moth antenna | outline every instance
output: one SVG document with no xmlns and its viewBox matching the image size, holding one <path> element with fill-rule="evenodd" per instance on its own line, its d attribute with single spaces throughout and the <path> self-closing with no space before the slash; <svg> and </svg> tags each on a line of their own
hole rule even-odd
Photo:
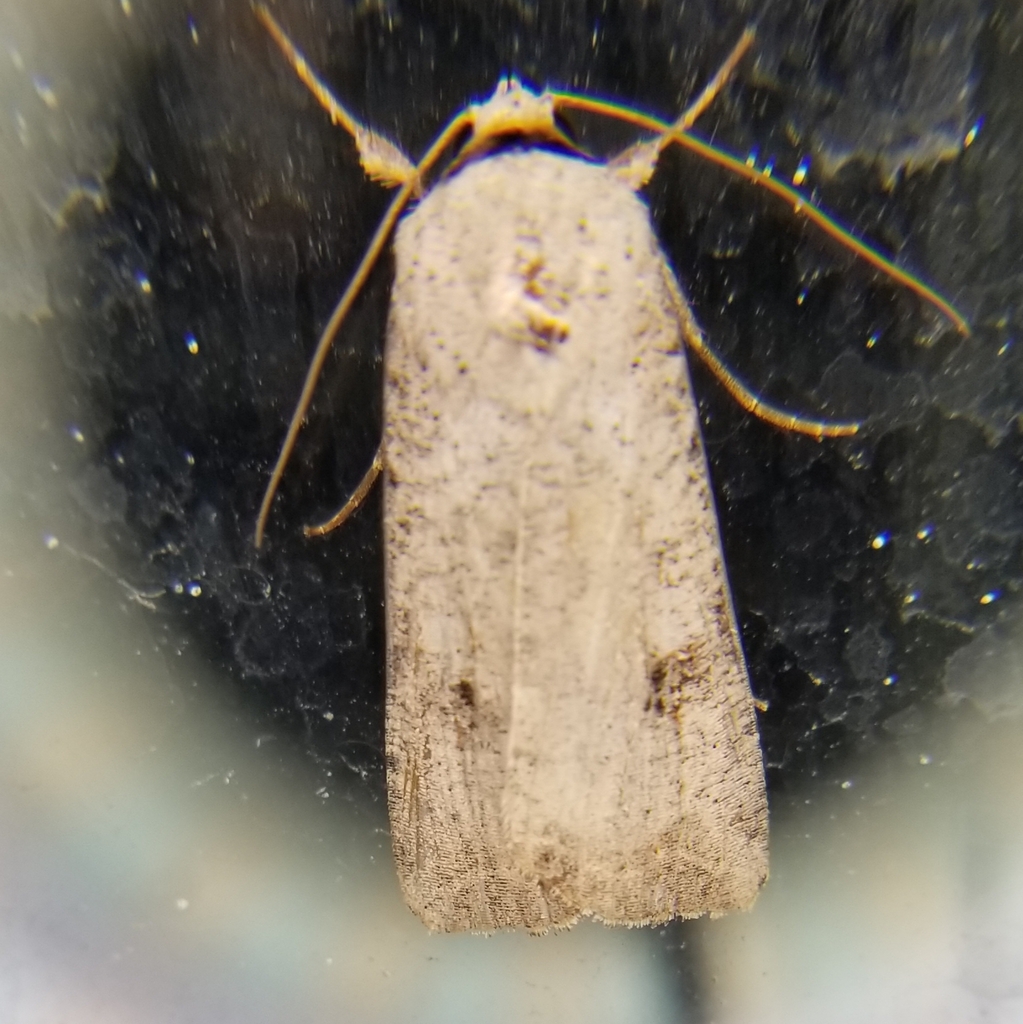
<svg viewBox="0 0 1023 1024">
<path fill-rule="evenodd" d="M 918 277 L 903 269 L 845 228 L 797 190 L 748 162 L 690 133 L 689 128 L 712 102 L 753 42 L 754 30 L 750 27 L 743 35 L 719 70 L 676 122 L 671 124 L 627 106 L 574 93 L 556 91 L 550 93 L 557 107 L 580 110 L 622 121 L 654 133 L 656 137 L 628 148 L 609 162 L 609 167 L 635 189 L 643 187 L 652 175 L 661 150 L 673 143 L 784 200 L 797 216 L 805 217 L 826 235 L 933 307 L 964 336 L 972 334 L 968 321 L 952 304 Z"/>
<path fill-rule="evenodd" d="M 952 304 L 917 276 L 899 267 L 873 247 L 859 238 L 794 188 L 776 179 L 767 173 L 723 150 L 688 133 L 673 134 L 671 141 L 713 163 L 785 200 L 796 215 L 804 217 L 815 225 L 825 234 L 895 282 L 901 285 L 934 308 L 955 327 L 960 334 L 967 337 L 972 333 L 968 321 Z"/>
<path fill-rule="evenodd" d="M 415 169 L 415 173 L 403 183 L 384 216 L 354 275 L 324 328 L 309 366 L 301 394 L 291 419 L 286 436 L 263 498 L 256 524 L 254 541 L 257 548 L 261 546 L 271 505 L 311 404 L 318 378 L 337 333 L 370 274 L 402 211 L 414 193 L 418 191 L 422 176 L 430 170 L 444 151 L 464 128 L 470 116 L 468 111 L 461 111 L 445 127 Z"/>
</svg>

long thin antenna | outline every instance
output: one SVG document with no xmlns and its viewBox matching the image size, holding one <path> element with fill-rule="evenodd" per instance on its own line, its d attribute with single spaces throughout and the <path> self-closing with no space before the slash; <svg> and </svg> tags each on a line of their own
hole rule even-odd
<svg viewBox="0 0 1023 1024">
<path fill-rule="evenodd" d="M 443 130 L 416 167 L 416 173 L 402 185 L 383 218 L 356 272 L 334 310 L 321 336 L 307 373 L 300 398 L 294 412 L 283 444 L 262 501 L 255 529 L 255 545 L 258 549 L 262 543 L 269 511 L 311 403 L 319 375 L 340 327 L 373 268 L 403 209 L 418 187 L 422 177 L 436 162 L 455 137 L 465 128 L 470 116 L 469 111 L 461 111 Z"/>
<path fill-rule="evenodd" d="M 972 333 L 967 320 L 954 306 L 918 277 L 899 267 L 874 248 L 854 235 L 794 188 L 728 152 L 691 134 L 684 123 L 690 111 L 701 114 L 714 95 L 724 78 L 720 71 L 676 124 L 671 124 L 626 106 L 569 92 L 552 92 L 556 105 L 611 117 L 656 133 L 660 137 L 649 144 L 659 153 L 664 146 L 672 142 L 785 200 L 797 215 L 805 217 L 833 239 L 899 284 L 905 287 L 936 309 L 965 337 Z M 745 34 L 721 69 L 730 71 L 748 46 Z M 637 179 L 640 185 L 645 183 L 646 178 L 641 171 Z"/>
</svg>

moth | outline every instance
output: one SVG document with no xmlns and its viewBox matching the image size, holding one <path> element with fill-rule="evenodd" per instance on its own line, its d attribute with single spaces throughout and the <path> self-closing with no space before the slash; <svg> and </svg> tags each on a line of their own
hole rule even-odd
<svg viewBox="0 0 1023 1024">
<path fill-rule="evenodd" d="M 942 297 L 842 230 L 793 189 L 701 140 L 690 131 L 754 43 L 747 30 L 697 98 L 673 124 L 598 99 L 502 81 L 489 99 L 457 113 L 418 163 L 348 114 L 263 5 L 255 12 L 284 57 L 332 118 L 352 136 L 366 174 L 398 192 L 323 332 L 258 516 L 257 547 L 331 343 L 393 231 L 395 269 L 385 353 L 385 436 L 372 466 L 344 509 L 307 535 L 323 534 L 343 523 L 384 472 L 387 643 L 386 770 L 393 852 L 405 900 L 432 930 L 564 929 L 585 915 L 616 925 L 638 925 L 748 908 L 769 874 L 767 804 L 755 710 L 728 585 L 696 407 L 682 350 L 687 344 L 744 408 L 779 427 L 821 438 L 854 434 L 859 425 L 806 418 L 769 405 L 750 391 L 710 350 L 655 236 L 639 190 L 651 179 L 663 148 L 680 144 L 780 196 L 846 246 L 935 306 L 965 332 L 967 324 Z M 626 120 L 649 136 L 604 165 L 589 158 L 559 129 L 557 115 L 575 109 Z"/>
</svg>

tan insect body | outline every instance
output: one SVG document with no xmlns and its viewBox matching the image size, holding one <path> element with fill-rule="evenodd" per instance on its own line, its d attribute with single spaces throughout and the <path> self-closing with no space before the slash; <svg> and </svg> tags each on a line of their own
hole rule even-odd
<svg viewBox="0 0 1023 1024">
<path fill-rule="evenodd" d="M 665 264 L 643 203 L 605 167 L 533 149 L 490 157 L 437 186 L 399 226 L 387 350 L 385 538 L 388 621 L 387 764 L 392 841 L 405 898 L 426 923 L 437 930 L 559 927 L 588 914 L 614 924 L 637 924 L 749 906 L 767 873 L 766 799 L 754 710 L 730 603 L 704 455 Z"/>
<path fill-rule="evenodd" d="M 781 427 L 820 437 L 854 433 L 858 425 L 811 420 L 770 407 L 753 394 L 710 352 L 653 234 L 647 209 L 638 196 L 665 145 L 677 142 L 784 197 L 849 247 L 923 296 L 966 331 L 965 321 L 938 295 L 838 228 L 797 194 L 687 134 L 753 41 L 748 31 L 715 76 L 674 125 L 575 94 L 529 92 L 510 79 L 487 101 L 457 114 L 418 165 L 344 111 L 264 7 L 256 12 L 301 79 L 354 139 L 367 174 L 400 190 L 322 336 L 259 514 L 257 544 L 331 342 L 406 203 L 423 192 L 423 178 L 465 130 L 471 133 L 445 177 L 398 226 L 386 359 L 384 443 L 365 479 L 340 513 L 308 534 L 324 533 L 344 521 L 386 467 L 387 789 L 394 854 L 405 900 L 429 927 L 440 931 L 559 928 L 589 914 L 611 924 L 635 925 L 749 907 L 767 876 L 767 808 L 754 706 L 730 598 L 696 409 L 682 348 L 687 343 L 746 409 Z M 508 133 L 574 148 L 555 125 L 555 109 L 574 107 L 622 118 L 658 133 L 605 166 L 564 153 L 530 149 L 486 155 Z"/>
</svg>

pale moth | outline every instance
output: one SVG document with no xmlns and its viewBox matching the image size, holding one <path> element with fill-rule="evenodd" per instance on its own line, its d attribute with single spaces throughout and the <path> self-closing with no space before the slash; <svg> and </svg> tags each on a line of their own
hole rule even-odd
<svg viewBox="0 0 1023 1024">
<path fill-rule="evenodd" d="M 386 759 L 388 803 L 395 860 L 405 900 L 432 930 L 561 929 L 588 915 L 611 924 L 638 925 L 750 907 L 768 874 L 766 796 L 754 707 L 728 586 L 695 403 L 681 349 L 687 343 L 744 408 L 780 427 L 820 437 L 855 433 L 858 424 L 814 421 L 773 408 L 756 397 L 711 353 L 653 234 L 647 208 L 635 193 L 651 178 L 662 148 L 678 143 L 774 192 L 881 270 L 914 290 L 967 332 L 963 318 L 934 292 L 837 227 L 796 191 L 688 133 L 754 41 L 748 30 L 693 104 L 671 125 L 626 108 L 571 93 L 531 91 L 510 78 L 487 100 L 457 113 L 418 164 L 346 113 L 263 5 L 255 12 L 300 79 L 354 140 L 367 175 L 399 191 L 324 330 L 258 516 L 257 546 L 329 347 L 395 225 L 395 274 L 385 352 L 385 435 L 379 453 L 355 494 L 333 520 L 306 533 L 324 533 L 344 521 L 384 471 L 387 632 Z M 558 129 L 554 114 L 572 107 L 624 119 L 653 134 L 606 165 L 590 161 Z M 424 179 L 449 152 L 454 159 L 431 188 Z M 509 137 L 522 144 L 501 150 L 494 145 Z"/>
</svg>

